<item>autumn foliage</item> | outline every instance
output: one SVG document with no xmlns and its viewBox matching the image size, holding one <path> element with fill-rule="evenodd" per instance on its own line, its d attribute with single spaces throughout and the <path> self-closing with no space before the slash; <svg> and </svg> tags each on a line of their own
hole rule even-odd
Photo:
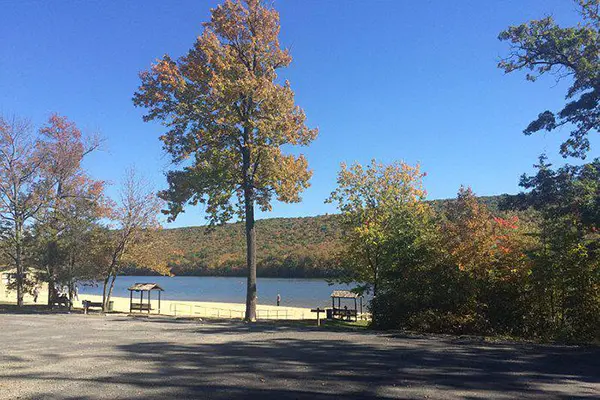
<svg viewBox="0 0 600 400">
<path fill-rule="evenodd" d="M 523 178 L 522 186 L 529 191 L 516 196 L 508 196 L 501 203 L 501 209 L 489 207 L 468 188 L 461 187 L 455 200 L 440 202 L 425 202 L 420 169 L 401 163 L 386 165 L 374 162 L 366 167 L 356 164 L 349 169 L 343 165 L 338 178 L 338 187 L 329 200 L 336 201 L 341 212 L 344 247 L 340 253 L 344 282 L 359 282 L 357 290 L 374 292 L 372 304 L 373 324 L 380 328 L 403 328 L 437 332 L 495 334 L 571 340 L 589 340 L 598 337 L 600 298 L 598 274 L 600 270 L 598 224 L 598 176 L 600 169 L 597 161 L 583 167 L 565 167 L 554 172 L 543 162 L 536 176 Z"/>
<path fill-rule="evenodd" d="M 237 216 L 245 220 L 248 276 L 246 320 L 256 320 L 256 238 L 254 209 L 256 205 L 263 211 L 270 211 L 272 199 L 288 203 L 300 201 L 300 193 L 308 187 L 311 174 L 305 156 L 285 153 L 282 146 L 310 144 L 317 137 L 317 130 L 308 128 L 304 111 L 296 105 L 290 83 L 278 80 L 278 71 L 292 63 L 290 52 L 279 44 L 279 13 L 261 0 L 227 0 L 222 4 L 211 10 L 211 19 L 203 24 L 204 30 L 186 55 L 176 60 L 166 55 L 140 75 L 141 84 L 133 99 L 135 105 L 146 109 L 145 121 L 158 120 L 168 128 L 161 138 L 164 148 L 180 168 L 167 173 L 169 188 L 160 194 L 167 203 L 167 214 L 174 220 L 189 205 L 203 204 L 209 221 L 212 225 L 226 222 Z"/>
<path fill-rule="evenodd" d="M 72 306 L 76 283 L 99 280 L 105 281 L 105 301 L 108 302 L 113 281 L 125 266 L 138 265 L 165 274 L 169 273 L 167 262 L 171 250 L 161 246 L 155 233 L 159 227 L 157 217 L 162 204 L 154 192 L 143 189 L 131 174 L 124 184 L 121 198 L 115 202 L 105 194 L 106 183 L 89 176 L 82 163 L 89 154 L 98 150 L 103 141 L 96 135 L 84 134 L 72 120 L 57 114 L 53 114 L 36 132 L 27 120 L 0 118 L 0 253 L 4 264 L 15 269 L 15 281 L 8 284 L 16 290 L 18 305 L 22 306 L 25 293 L 30 292 L 43 280 L 48 286 L 48 304 L 52 306 L 59 295 L 67 297 Z M 35 268 L 35 275 L 29 272 Z"/>
</svg>

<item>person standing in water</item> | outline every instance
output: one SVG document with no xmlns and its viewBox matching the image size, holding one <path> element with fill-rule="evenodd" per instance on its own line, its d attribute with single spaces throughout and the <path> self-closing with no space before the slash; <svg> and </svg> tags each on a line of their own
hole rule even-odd
<svg viewBox="0 0 600 400">
<path fill-rule="evenodd" d="M 278 292 L 277 297 L 277 302 L 276 300 L 277 306 L 280 306 L 281 300 L 281 296 Z"/>
</svg>

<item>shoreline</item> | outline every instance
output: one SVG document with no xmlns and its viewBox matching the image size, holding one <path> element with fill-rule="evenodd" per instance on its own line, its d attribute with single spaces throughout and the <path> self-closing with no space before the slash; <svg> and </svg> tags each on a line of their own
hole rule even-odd
<svg viewBox="0 0 600 400">
<path fill-rule="evenodd" d="M 164 289 L 163 300 L 168 300 L 180 302 L 194 302 L 225 303 L 229 309 L 233 305 L 245 304 L 247 283 L 245 278 L 233 277 L 202 277 L 198 276 L 148 277 L 134 275 L 118 276 L 113 291 L 113 296 L 129 298 L 128 288 L 137 283 L 155 283 Z M 309 309 L 317 307 L 331 307 L 331 293 L 335 290 L 350 290 L 356 286 L 352 284 L 330 284 L 327 280 L 310 278 L 258 278 L 257 283 L 259 295 L 258 304 L 268 306 L 276 306 L 277 294 L 281 296 L 281 307 Z M 102 295 L 102 282 L 89 281 L 78 283 L 78 289 L 79 295 Z M 367 294 L 364 300 L 366 305 L 370 298 Z M 156 297 L 157 293 L 153 291 L 152 298 Z"/>
<path fill-rule="evenodd" d="M 161 300 L 159 313 L 157 296 L 154 292 L 151 301 L 152 310 L 149 315 L 155 315 L 208 318 L 243 319 L 245 312 L 245 303 L 209 302 L 210 301 Z M 257 304 L 257 319 L 264 320 L 316 320 L 316 313 L 311 312 L 311 308 L 285 306 L 265 305 Z M 112 296 L 110 301 L 114 303 L 111 311 L 121 313 L 130 313 L 130 301 L 129 297 Z M 74 300 L 73 309 L 83 309 L 82 301 L 102 302 L 102 295 L 79 294 L 79 298 Z M 47 291 L 43 291 L 39 297 L 38 301 L 34 302 L 31 295 L 26 295 L 24 299 L 24 305 L 46 306 Z M 1 303 L 16 304 L 16 298 L 11 297 L 0 298 Z M 139 311 L 133 310 L 131 315 L 148 315 L 148 311 Z M 140 303 L 139 294 L 134 294 L 133 303 Z M 90 308 L 90 314 L 99 314 L 99 308 Z M 144 297 L 144 304 L 147 304 L 147 297 Z"/>
<path fill-rule="evenodd" d="M 228 318 L 243 319 L 245 311 L 245 303 L 238 303 L 195 301 L 161 300 L 160 305 L 160 315 L 196 317 L 215 318 Z M 258 304 L 257 307 L 257 319 L 288 319 L 292 320 L 307 319 L 316 319 L 316 314 L 309 308 L 267 305 Z M 114 296 L 110 298 L 113 303 L 113 311 L 120 312 L 129 313 L 129 305 L 130 299 L 125 297 Z M 102 302 L 102 296 L 89 294 L 79 294 L 79 300 L 74 301 L 74 307 L 83 309 L 82 300 L 89 300 L 95 302 Z M 152 310 L 149 315 L 159 315 L 157 294 L 153 293 L 151 300 L 151 304 Z M 133 314 L 147 315 L 147 311 L 132 311 Z M 139 303 L 139 295 L 134 294 L 134 303 Z M 97 311 L 97 309 L 92 309 L 91 312 Z M 144 301 L 147 305 L 147 297 Z"/>
<path fill-rule="evenodd" d="M 195 277 L 204 278 L 208 277 L 213 278 L 234 278 L 247 279 L 247 275 L 240 275 L 234 274 L 230 275 L 226 274 L 205 274 L 174 274 L 170 276 L 166 275 L 138 274 L 128 274 L 126 275 L 118 275 L 117 278 L 122 277 L 139 277 L 143 278 L 148 277 L 150 278 L 155 277 L 174 278 L 181 277 Z M 312 276 L 308 277 L 304 276 L 265 276 L 257 275 L 257 279 L 302 280 L 327 280 L 331 279 L 333 280 L 341 278 L 336 276 Z"/>
</svg>

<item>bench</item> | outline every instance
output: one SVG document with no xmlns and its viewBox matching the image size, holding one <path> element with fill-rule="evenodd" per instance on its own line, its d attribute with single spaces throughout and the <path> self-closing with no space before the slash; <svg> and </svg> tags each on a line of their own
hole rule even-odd
<svg viewBox="0 0 600 400">
<path fill-rule="evenodd" d="M 144 303 L 131 303 L 130 306 L 130 311 L 136 310 L 137 311 L 146 311 L 151 312 L 149 311 L 153 310 L 150 304 Z"/>
<path fill-rule="evenodd" d="M 101 311 L 103 307 L 103 306 L 102 302 L 94 302 L 87 300 L 83 300 L 82 303 L 84 311 L 84 314 L 88 314 L 89 309 L 92 308 L 99 308 Z"/>
<path fill-rule="evenodd" d="M 356 310 L 350 309 L 346 309 L 334 308 L 332 311 L 332 317 L 334 318 L 339 317 L 342 319 L 351 320 L 353 317 L 356 321 L 357 320 L 358 314 Z"/>
<path fill-rule="evenodd" d="M 63 307 L 68 308 L 72 305 L 71 304 L 69 298 L 65 295 L 59 295 L 61 296 L 54 297 L 51 301 L 51 307 L 58 306 L 61 308 Z"/>
</svg>

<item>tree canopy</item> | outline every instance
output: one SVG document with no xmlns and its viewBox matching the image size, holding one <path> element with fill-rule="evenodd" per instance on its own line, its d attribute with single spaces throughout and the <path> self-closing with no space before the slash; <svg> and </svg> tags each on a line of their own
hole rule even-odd
<svg viewBox="0 0 600 400">
<path fill-rule="evenodd" d="M 394 242 L 401 238 L 409 236 L 418 220 L 426 220 L 429 209 L 423 202 L 426 193 L 422 186 L 422 179 L 425 174 L 421 172 L 419 165 L 413 166 L 401 162 L 385 165 L 372 160 L 370 164 L 364 167 L 357 163 L 348 167 L 343 163 L 337 179 L 338 185 L 327 201 L 335 203 L 342 213 L 341 220 L 344 231 L 343 240 L 346 246 L 342 256 L 341 266 L 345 271 L 346 282 L 361 283 L 360 291 L 371 291 L 376 299 L 387 269 L 393 266 L 398 256 Z"/>
<path fill-rule="evenodd" d="M 188 54 L 175 61 L 167 54 L 140 76 L 142 82 L 133 99 L 135 105 L 146 108 L 145 121 L 159 120 L 169 129 L 161 138 L 165 149 L 182 168 L 167 173 L 169 188 L 159 194 L 168 204 L 167 212 L 173 220 L 188 205 L 205 204 L 207 216 L 211 224 L 224 223 L 237 215 L 246 221 L 248 279 L 247 320 L 254 320 L 256 312 L 256 242 L 254 226 L 254 207 L 256 203 L 264 212 L 270 210 L 273 197 L 282 202 L 298 202 L 302 191 L 307 188 L 312 174 L 303 155 L 285 154 L 281 147 L 287 145 L 307 145 L 316 138 L 317 130 L 307 128 L 303 110 L 295 104 L 293 92 L 288 81 L 280 82 L 277 71 L 289 65 L 292 59 L 288 50 L 281 48 L 278 37 L 280 29 L 278 12 L 259 0 L 228 0 L 211 11 L 211 20 L 203 24 L 204 29 Z"/>
<path fill-rule="evenodd" d="M 557 81 L 568 78 L 571 82 L 566 95 L 567 104 L 557 112 L 547 110 L 539 114 L 537 118 L 528 125 L 524 132 L 528 135 L 542 130 L 551 131 L 565 125 L 571 128 L 570 136 L 561 146 L 560 152 L 564 157 L 571 156 L 584 158 L 590 147 L 588 133 L 597 132 L 600 124 L 600 31 L 599 0 L 577 0 L 582 20 L 576 27 L 560 27 L 551 16 L 510 27 L 499 35 L 500 40 L 510 42 L 510 51 L 508 56 L 500 61 L 498 66 L 507 73 L 519 70 L 527 70 L 527 80 L 534 81 L 544 74 L 553 74 Z"/>
<path fill-rule="evenodd" d="M 185 165 L 182 169 L 168 172 L 169 189 L 160 195 L 169 202 L 169 213 L 174 219 L 186 204 L 206 203 L 206 210 L 211 224 L 229 221 L 235 213 L 244 218 L 244 187 L 248 186 L 252 192 L 252 197 L 264 211 L 270 210 L 273 194 L 281 201 L 296 202 L 302 189 L 307 188 L 310 175 L 305 157 L 283 154 L 282 145 L 307 145 L 317 136 L 317 130 L 306 128 L 304 111 L 294 104 L 294 94 L 288 81 L 279 84 L 277 70 L 289 65 L 292 59 L 288 50 L 279 47 L 279 17 L 275 10 L 265 7 L 257 0 L 228 1 L 212 10 L 211 20 L 203 24 L 205 29 L 187 55 L 176 61 L 167 55 L 140 75 L 142 83 L 134 97 L 134 103 L 148 110 L 144 120 L 161 120 L 169 129 L 161 138 L 165 149 L 172 157 L 173 161 Z"/>
</svg>

